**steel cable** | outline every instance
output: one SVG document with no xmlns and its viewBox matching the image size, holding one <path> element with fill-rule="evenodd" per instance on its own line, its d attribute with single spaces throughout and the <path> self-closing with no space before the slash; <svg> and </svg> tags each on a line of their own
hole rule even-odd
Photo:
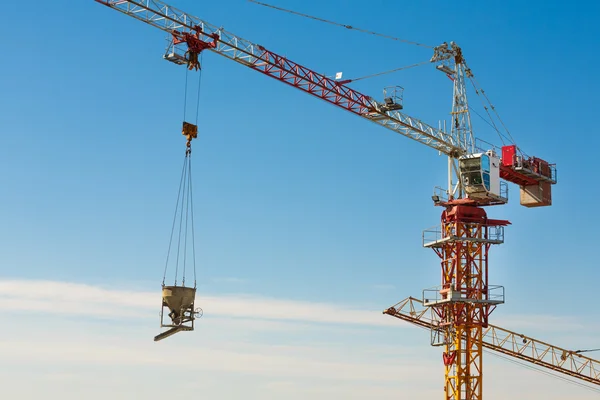
<svg viewBox="0 0 600 400">
<path fill-rule="evenodd" d="M 162 284 L 164 285 L 166 277 L 172 244 L 173 236 L 175 228 L 175 225 L 177 217 L 177 213 L 180 199 L 182 192 L 181 190 L 183 183 L 185 175 L 186 159 L 184 162 L 182 169 L 179 187 L 174 216 L 173 217 L 172 227 L 170 237 L 167 254 L 164 271 Z"/>
<path fill-rule="evenodd" d="M 344 24 L 339 23 L 325 19 L 298 12 L 280 7 L 264 3 L 254 0 L 248 0 L 251 2 L 259 5 L 286 12 L 300 16 L 327 23 L 337 26 L 343 27 L 347 29 L 354 30 L 364 33 L 382 37 L 393 40 L 405 43 L 428 48 L 433 48 L 435 47 L 420 43 L 399 38 L 363 29 Z"/>
</svg>

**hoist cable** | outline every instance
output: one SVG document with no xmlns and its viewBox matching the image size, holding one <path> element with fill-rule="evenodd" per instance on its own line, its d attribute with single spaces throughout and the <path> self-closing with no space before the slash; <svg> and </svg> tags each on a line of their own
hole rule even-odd
<svg viewBox="0 0 600 400">
<path fill-rule="evenodd" d="M 498 120 L 506 132 L 507 136 L 506 136 L 497 129 L 498 134 L 503 136 L 510 142 L 514 144 L 516 143 L 510 132 L 504 123 L 499 114 L 485 93 L 485 91 L 479 86 L 474 77 L 469 77 L 470 80 L 478 95 L 479 96 L 483 96 L 492 110 L 496 116 Z M 488 108 L 484 104 L 484 107 L 489 116 Z M 491 114 L 490 119 L 492 120 Z"/>
<path fill-rule="evenodd" d="M 189 201 L 191 204 L 190 210 L 192 242 L 192 258 L 193 266 L 194 284 L 194 288 L 196 288 L 197 281 L 196 268 L 195 238 L 194 222 L 193 203 L 192 178 L 191 157 L 191 147 L 189 147 L 187 153 L 189 158 L 188 163 L 188 173 L 189 181 L 188 185 L 189 193 Z M 199 73 L 197 94 L 196 111 L 195 125 L 198 126 L 199 112 L 200 104 L 200 100 L 202 77 L 202 70 L 203 62 L 202 64 L 203 53 L 200 53 L 200 68 Z"/>
<path fill-rule="evenodd" d="M 191 156 L 188 163 L 188 167 L 189 171 L 188 173 L 189 179 L 189 200 L 191 204 L 191 214 L 190 212 L 191 220 L 192 246 L 193 267 L 194 281 L 194 288 L 196 288 L 196 264 L 195 241 L 194 221 L 193 202 L 192 179 Z"/>
<path fill-rule="evenodd" d="M 168 248 L 167 254 L 164 271 L 162 284 L 164 285 L 165 282 L 168 265 L 172 243 L 175 226 L 180 198 L 182 193 L 181 189 L 184 181 L 186 161 L 184 159 L 184 164 L 183 164 L 179 187 L 174 216 L 173 217 L 172 228 Z"/>
<path fill-rule="evenodd" d="M 471 107 L 469 107 L 469 112 L 473 112 L 474 113 L 486 123 L 495 130 L 498 131 L 496 126 L 489 120 L 485 118 L 474 109 Z M 501 139 L 504 145 L 504 142 L 501 136 Z"/>
<path fill-rule="evenodd" d="M 511 135 L 508 129 L 501 118 L 495 107 L 491 102 L 482 88 L 480 88 L 480 90 L 482 94 L 485 98 L 498 119 L 506 131 L 512 142 L 514 144 L 514 140 Z M 476 83 L 474 76 L 473 78 L 472 76 L 471 80 Z M 476 87 L 479 87 L 478 83 Z"/>
<path fill-rule="evenodd" d="M 502 142 L 502 145 L 505 145 L 505 138 L 496 125 L 496 123 L 494 122 L 492 117 L 487 106 L 483 105 L 484 109 L 486 112 L 488 116 L 490 122 L 496 132 L 497 132 L 501 142 Z"/>
<path fill-rule="evenodd" d="M 184 203 L 185 197 L 181 197 L 181 208 L 180 217 L 179 230 L 177 250 L 177 254 L 175 272 L 175 285 L 177 285 L 177 278 L 178 274 L 179 262 L 181 246 L 181 232 L 183 216 Z M 187 182 L 188 181 L 184 180 L 183 185 L 183 193 L 185 193 L 186 192 Z M 184 160 L 184 166 L 186 166 L 188 161 L 188 159 L 187 154 Z"/>
<path fill-rule="evenodd" d="M 433 48 L 435 47 L 420 43 L 399 38 L 375 32 L 359 28 L 344 24 L 339 23 L 321 18 L 302 13 L 268 4 L 264 3 L 254 0 L 249 0 L 250 2 L 277 10 L 286 12 L 319 21 L 346 28 L 346 29 L 355 30 L 360 32 L 382 37 L 393 40 L 423 47 L 429 48 Z"/>
<path fill-rule="evenodd" d="M 475 90 L 475 92 L 482 103 L 482 105 L 488 115 L 489 121 L 486 120 L 487 123 L 491 125 L 498 135 L 503 146 L 505 144 L 505 140 L 509 142 L 515 144 L 514 140 L 509 133 L 508 138 L 504 133 L 500 131 L 493 118 L 489 111 L 489 109 L 484 100 L 483 97 L 485 97 L 483 90 L 478 87 L 471 78 L 471 82 Z M 488 100 L 488 103 L 493 110 L 493 107 Z"/>
<path fill-rule="evenodd" d="M 187 175 L 187 190 L 185 199 L 186 201 L 186 208 L 184 240 L 183 261 L 183 266 L 182 285 L 185 286 L 185 282 L 188 250 L 187 252 L 188 241 L 189 223 L 191 223 L 192 235 L 193 262 L 194 282 L 194 288 L 196 284 L 195 257 L 194 239 L 193 228 L 193 207 L 192 188 L 191 165 L 191 149 L 189 146 L 186 151 L 187 167 L 188 170 Z"/>
<path fill-rule="evenodd" d="M 185 213 L 186 213 L 185 218 L 184 245 L 183 256 L 183 266 L 182 281 L 182 285 L 185 286 L 186 267 L 187 261 L 187 254 L 188 232 L 189 210 L 190 206 L 189 195 L 189 168 L 190 162 L 189 157 L 189 153 L 190 152 L 186 151 L 186 156 L 188 168 L 188 172 L 187 176 L 188 178 L 187 186 L 188 190 L 187 190 L 185 198 L 186 202 Z M 182 213 L 183 215 L 183 208 Z"/>
<path fill-rule="evenodd" d="M 186 119 L 187 101 L 188 81 L 188 76 L 189 70 L 186 69 L 185 78 L 184 97 L 183 116 L 183 121 L 187 120 Z"/>
<path fill-rule="evenodd" d="M 176 223 L 179 216 L 179 222 L 177 244 L 177 251 L 175 263 L 175 269 L 174 284 L 177 285 L 179 273 L 180 260 L 182 265 L 182 285 L 185 285 L 188 260 L 189 224 L 191 223 L 191 233 L 193 261 L 194 287 L 196 287 L 195 235 L 194 231 L 193 212 L 192 182 L 191 169 L 191 143 L 192 137 L 188 136 L 188 140 L 181 174 L 175 210 L 172 225 L 162 283 L 164 287 L 174 238 Z M 186 121 L 189 79 L 188 78 L 189 70 L 185 71 L 185 80 L 183 109 L 183 119 L 185 123 Z M 197 127 L 199 115 L 200 88 L 201 86 L 201 68 L 198 83 L 198 91 L 196 101 L 196 115 L 195 122 Z M 185 212 L 185 227 L 183 220 Z"/>
<path fill-rule="evenodd" d="M 196 111 L 196 115 L 195 124 L 197 127 L 198 123 L 199 112 L 200 92 L 201 88 L 202 72 L 202 61 L 203 53 L 200 53 L 200 64 L 201 66 L 199 72 L 198 85 L 197 96 Z"/>
<path fill-rule="evenodd" d="M 473 85 L 478 98 L 481 102 L 483 107 L 488 115 L 489 121 L 485 119 L 474 110 L 469 107 L 469 110 L 473 111 L 489 125 L 496 131 L 503 145 L 505 144 L 504 138 L 502 134 L 496 125 L 485 103 L 483 98 L 480 95 L 479 90 L 471 80 L 471 82 Z"/>
<path fill-rule="evenodd" d="M 418 63 L 402 67 L 401 67 L 386 71 L 368 75 L 362 77 L 346 80 L 344 82 L 348 83 L 374 77 L 391 73 L 419 66 L 430 63 L 430 61 L 424 61 L 419 63 Z"/>
<path fill-rule="evenodd" d="M 163 287 L 165 282 L 173 239 L 177 220 L 179 219 L 178 223 L 177 254 L 176 253 L 174 284 L 176 285 L 179 277 L 179 267 L 181 262 L 182 268 L 182 285 L 185 286 L 188 260 L 188 246 L 190 238 L 189 234 L 191 229 L 192 258 L 194 281 L 194 287 L 196 287 L 195 233 L 194 228 L 193 205 L 191 163 L 191 150 L 188 146 L 183 165 L 175 210 L 172 226 L 167 257 L 164 270 L 163 279 Z"/>
</svg>

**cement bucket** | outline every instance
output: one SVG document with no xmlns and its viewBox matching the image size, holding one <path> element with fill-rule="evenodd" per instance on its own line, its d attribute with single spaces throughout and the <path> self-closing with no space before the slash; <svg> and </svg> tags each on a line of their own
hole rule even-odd
<svg viewBox="0 0 600 400">
<path fill-rule="evenodd" d="M 181 315 L 184 311 L 193 307 L 195 299 L 195 295 L 196 289 L 194 288 L 179 286 L 164 286 L 162 290 L 163 303 L 177 316 Z"/>
</svg>

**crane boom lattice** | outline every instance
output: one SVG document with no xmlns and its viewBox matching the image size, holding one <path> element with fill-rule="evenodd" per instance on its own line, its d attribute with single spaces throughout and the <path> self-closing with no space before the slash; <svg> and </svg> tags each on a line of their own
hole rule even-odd
<svg viewBox="0 0 600 400">
<path fill-rule="evenodd" d="M 435 149 L 445 154 L 455 157 L 465 154 L 467 149 L 452 135 L 396 110 L 388 110 L 386 104 L 377 102 L 371 97 L 363 94 L 335 80 L 301 65 L 256 44 L 232 34 L 223 29 L 177 9 L 157 0 L 94 0 L 100 3 L 133 17 L 171 34 L 179 40 L 189 42 L 199 41 L 206 45 L 215 42 L 215 47 L 206 47 L 206 49 L 228 58 L 353 113 L 368 120 Z M 184 52 L 174 48 L 171 57 L 181 60 Z M 189 38 L 189 34 L 198 35 L 195 40 Z"/>
</svg>

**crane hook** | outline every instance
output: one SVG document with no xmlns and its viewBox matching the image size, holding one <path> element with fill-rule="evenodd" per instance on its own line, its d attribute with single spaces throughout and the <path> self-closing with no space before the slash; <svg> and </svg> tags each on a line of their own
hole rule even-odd
<svg viewBox="0 0 600 400">
<path fill-rule="evenodd" d="M 201 66 L 198 59 L 199 53 L 189 50 L 185 53 L 187 57 L 186 56 L 188 70 L 197 70 L 201 69 Z"/>
</svg>

